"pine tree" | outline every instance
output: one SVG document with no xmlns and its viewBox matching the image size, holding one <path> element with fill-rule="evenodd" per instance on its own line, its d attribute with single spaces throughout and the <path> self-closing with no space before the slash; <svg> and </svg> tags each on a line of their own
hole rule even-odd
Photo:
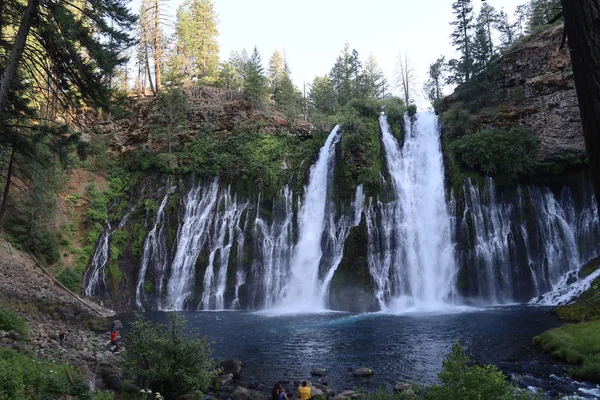
<svg viewBox="0 0 600 400">
<path fill-rule="evenodd" d="M 482 7 L 478 16 L 472 45 L 473 73 L 475 75 L 484 71 L 494 52 L 494 47 L 491 34 L 492 26 L 497 20 L 495 11 L 493 7 L 484 4 Z"/>
<path fill-rule="evenodd" d="M 352 54 L 350 51 L 349 44 L 345 42 L 345 46 L 329 74 L 329 76 L 335 92 L 338 104 L 343 106 L 353 98 L 354 85 L 353 78 L 354 72 L 352 69 Z"/>
<path fill-rule="evenodd" d="M 217 80 L 219 61 L 219 46 L 217 40 L 218 35 L 216 11 L 212 0 L 188 0 L 179 8 L 176 28 L 177 42 L 177 47 L 180 48 L 183 56 L 187 61 L 186 63 L 189 67 L 188 80 L 198 80 L 208 84 L 213 83 Z"/>
<path fill-rule="evenodd" d="M 517 33 L 519 37 L 523 36 L 529 33 L 529 20 L 531 12 L 530 4 L 527 3 L 517 6 L 514 15 L 516 20 L 515 22 Z"/>
<path fill-rule="evenodd" d="M 473 8 L 471 0 L 456 0 L 452 5 L 453 13 L 456 17 L 455 21 L 450 23 L 455 27 L 451 35 L 452 43 L 461 54 L 461 59 L 452 61 L 448 65 L 453 69 L 454 74 L 450 79 L 455 83 L 462 83 L 470 80 L 472 73 L 473 56 L 471 46 L 472 48 L 473 12 Z"/>
<path fill-rule="evenodd" d="M 284 114 L 289 121 L 292 122 L 296 120 L 300 114 L 302 102 L 302 96 L 300 92 L 293 83 L 290 76 L 290 71 L 286 62 L 286 64 L 280 78 L 278 86 L 276 103 L 278 107 Z"/>
<path fill-rule="evenodd" d="M 327 75 L 320 77 L 315 77 L 311 86 L 310 85 L 309 99 L 309 103 L 316 112 L 326 115 L 334 115 L 338 108 L 337 98 L 336 100 L 337 95 L 332 82 Z"/>
<path fill-rule="evenodd" d="M 239 91 L 242 87 L 242 80 L 240 75 L 235 65 L 232 61 L 228 61 L 220 64 L 219 71 L 219 75 L 217 81 L 217 86 L 233 91 Z"/>
<path fill-rule="evenodd" d="M 275 50 L 269 62 L 269 65 L 267 75 L 269 83 L 269 90 L 271 98 L 277 103 L 279 98 L 280 87 L 279 87 L 285 71 L 285 63 L 283 58 L 278 50 Z"/>
<path fill-rule="evenodd" d="M 516 39 L 518 34 L 517 29 L 517 23 L 510 23 L 508 16 L 504 10 L 501 10 L 498 14 L 495 22 L 495 26 L 500 34 L 501 46 L 504 50 L 509 47 L 513 44 Z"/>
<path fill-rule="evenodd" d="M 260 55 L 256 47 L 255 48 L 250 58 L 246 63 L 244 67 L 244 84 L 243 82 L 244 95 L 246 99 L 252 106 L 261 107 L 265 105 L 268 98 L 268 94 L 267 79 L 264 75 Z"/>
<path fill-rule="evenodd" d="M 429 77 L 425 85 L 425 90 L 428 98 L 431 102 L 435 109 L 438 103 L 440 102 L 443 96 L 444 76 L 445 59 L 444 56 L 440 56 L 434 63 L 430 64 L 428 73 Z"/>
<path fill-rule="evenodd" d="M 531 0 L 530 5 L 530 11 L 529 28 L 533 29 L 536 27 L 545 25 L 557 14 L 561 11 L 561 5 L 560 0 Z"/>
<path fill-rule="evenodd" d="M 381 99 L 386 96 L 387 82 L 381 69 L 372 53 L 370 53 L 364 68 L 363 78 L 364 90 L 367 97 L 371 97 Z"/>
</svg>

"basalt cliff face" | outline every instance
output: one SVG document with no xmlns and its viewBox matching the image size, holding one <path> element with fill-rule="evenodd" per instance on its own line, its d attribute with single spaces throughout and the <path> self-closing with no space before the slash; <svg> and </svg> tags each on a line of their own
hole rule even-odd
<svg viewBox="0 0 600 400">
<path fill-rule="evenodd" d="M 584 155 L 585 147 L 573 77 L 567 43 L 562 43 L 563 26 L 559 25 L 528 38 L 505 53 L 485 75 L 488 81 L 486 86 L 475 89 L 469 89 L 460 85 L 454 93 L 444 100 L 444 109 L 449 109 L 458 105 L 467 105 L 471 110 L 472 131 L 490 127 L 522 126 L 539 138 L 539 150 L 537 154 L 538 161 L 549 161 L 568 154 L 579 156 Z"/>
</svg>

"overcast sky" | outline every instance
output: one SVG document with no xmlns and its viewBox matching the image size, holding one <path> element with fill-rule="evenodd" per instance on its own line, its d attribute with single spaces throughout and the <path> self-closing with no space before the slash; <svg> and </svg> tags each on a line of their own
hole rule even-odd
<svg viewBox="0 0 600 400">
<path fill-rule="evenodd" d="M 227 59 L 231 51 L 246 49 L 249 53 L 257 45 L 265 70 L 272 52 L 277 49 L 285 53 L 292 71 L 292 77 L 301 90 L 303 82 L 310 83 L 315 76 L 328 73 L 346 42 L 358 51 L 363 62 L 371 51 L 388 78 L 392 80 L 398 53 L 407 53 L 421 81 L 426 79 L 428 66 L 442 54 L 452 58 L 455 54 L 449 43 L 452 27 L 448 24 L 453 18 L 451 6 L 452 0 L 214 0 L 219 20 L 219 39 L 221 60 Z M 511 18 L 517 5 L 525 3 L 525 0 L 488 0 L 489 4 L 498 9 L 504 8 Z M 173 0 L 167 3 L 171 10 L 175 10 L 182 0 Z M 481 1 L 474 0 L 475 10 L 480 9 Z M 137 1 L 133 8 L 137 12 L 139 5 Z"/>
</svg>

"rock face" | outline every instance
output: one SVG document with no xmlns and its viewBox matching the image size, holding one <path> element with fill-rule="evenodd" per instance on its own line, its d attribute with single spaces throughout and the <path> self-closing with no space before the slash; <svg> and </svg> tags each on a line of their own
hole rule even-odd
<svg viewBox="0 0 600 400">
<path fill-rule="evenodd" d="M 562 35 L 562 24 L 540 33 L 528 41 L 505 54 L 500 61 L 501 69 L 493 78 L 500 88 L 499 93 L 491 100 L 492 95 L 488 89 L 477 94 L 482 105 L 473 115 L 474 131 L 491 126 L 522 125 L 540 138 L 540 145 L 538 156 L 540 161 L 551 160 L 561 155 L 570 154 L 581 155 L 585 151 L 585 147 L 573 77 L 567 45 L 560 50 Z M 468 101 L 472 93 L 466 93 L 463 87 L 458 87 L 455 92 L 445 100 L 444 108 L 450 107 L 453 103 Z"/>
</svg>

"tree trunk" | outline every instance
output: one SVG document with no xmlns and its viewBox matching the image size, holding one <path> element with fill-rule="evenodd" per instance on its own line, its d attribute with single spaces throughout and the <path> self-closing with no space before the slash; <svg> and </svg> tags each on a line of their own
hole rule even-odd
<svg viewBox="0 0 600 400">
<path fill-rule="evenodd" d="M 154 40 L 155 76 L 155 89 L 157 93 L 160 89 L 161 83 L 161 57 L 162 59 L 161 50 L 161 40 L 160 23 L 159 16 L 160 18 L 159 7 L 159 0 L 155 0 L 154 31 Z"/>
<path fill-rule="evenodd" d="M 149 82 L 151 90 L 153 94 L 156 94 L 156 92 L 152 79 L 150 66 L 149 61 L 148 53 L 147 44 L 145 44 L 145 51 L 144 49 L 145 56 L 145 60 L 147 72 L 147 78 Z M 145 84 L 144 87 L 145 89 Z"/>
<path fill-rule="evenodd" d="M 13 167 L 15 155 L 15 149 L 13 146 L 12 150 L 9 164 L 7 173 L 5 186 L 3 194 L 2 202 L 0 205 L 0 231 L 2 230 L 2 226 L 6 210 L 8 199 L 9 192 L 13 171 Z"/>
<path fill-rule="evenodd" d="M 38 10 L 39 0 L 28 0 L 27 7 L 19 28 L 9 59 L 8 63 L 0 80 L 0 116 L 7 101 L 9 91 L 16 71 L 21 59 L 29 32 L 31 26 L 37 14 Z"/>
<path fill-rule="evenodd" d="M 564 17 L 569 46 L 584 135 L 591 172 L 596 191 L 596 198 L 600 207 L 600 58 L 600 2 L 596 0 L 562 0 Z"/>
</svg>

